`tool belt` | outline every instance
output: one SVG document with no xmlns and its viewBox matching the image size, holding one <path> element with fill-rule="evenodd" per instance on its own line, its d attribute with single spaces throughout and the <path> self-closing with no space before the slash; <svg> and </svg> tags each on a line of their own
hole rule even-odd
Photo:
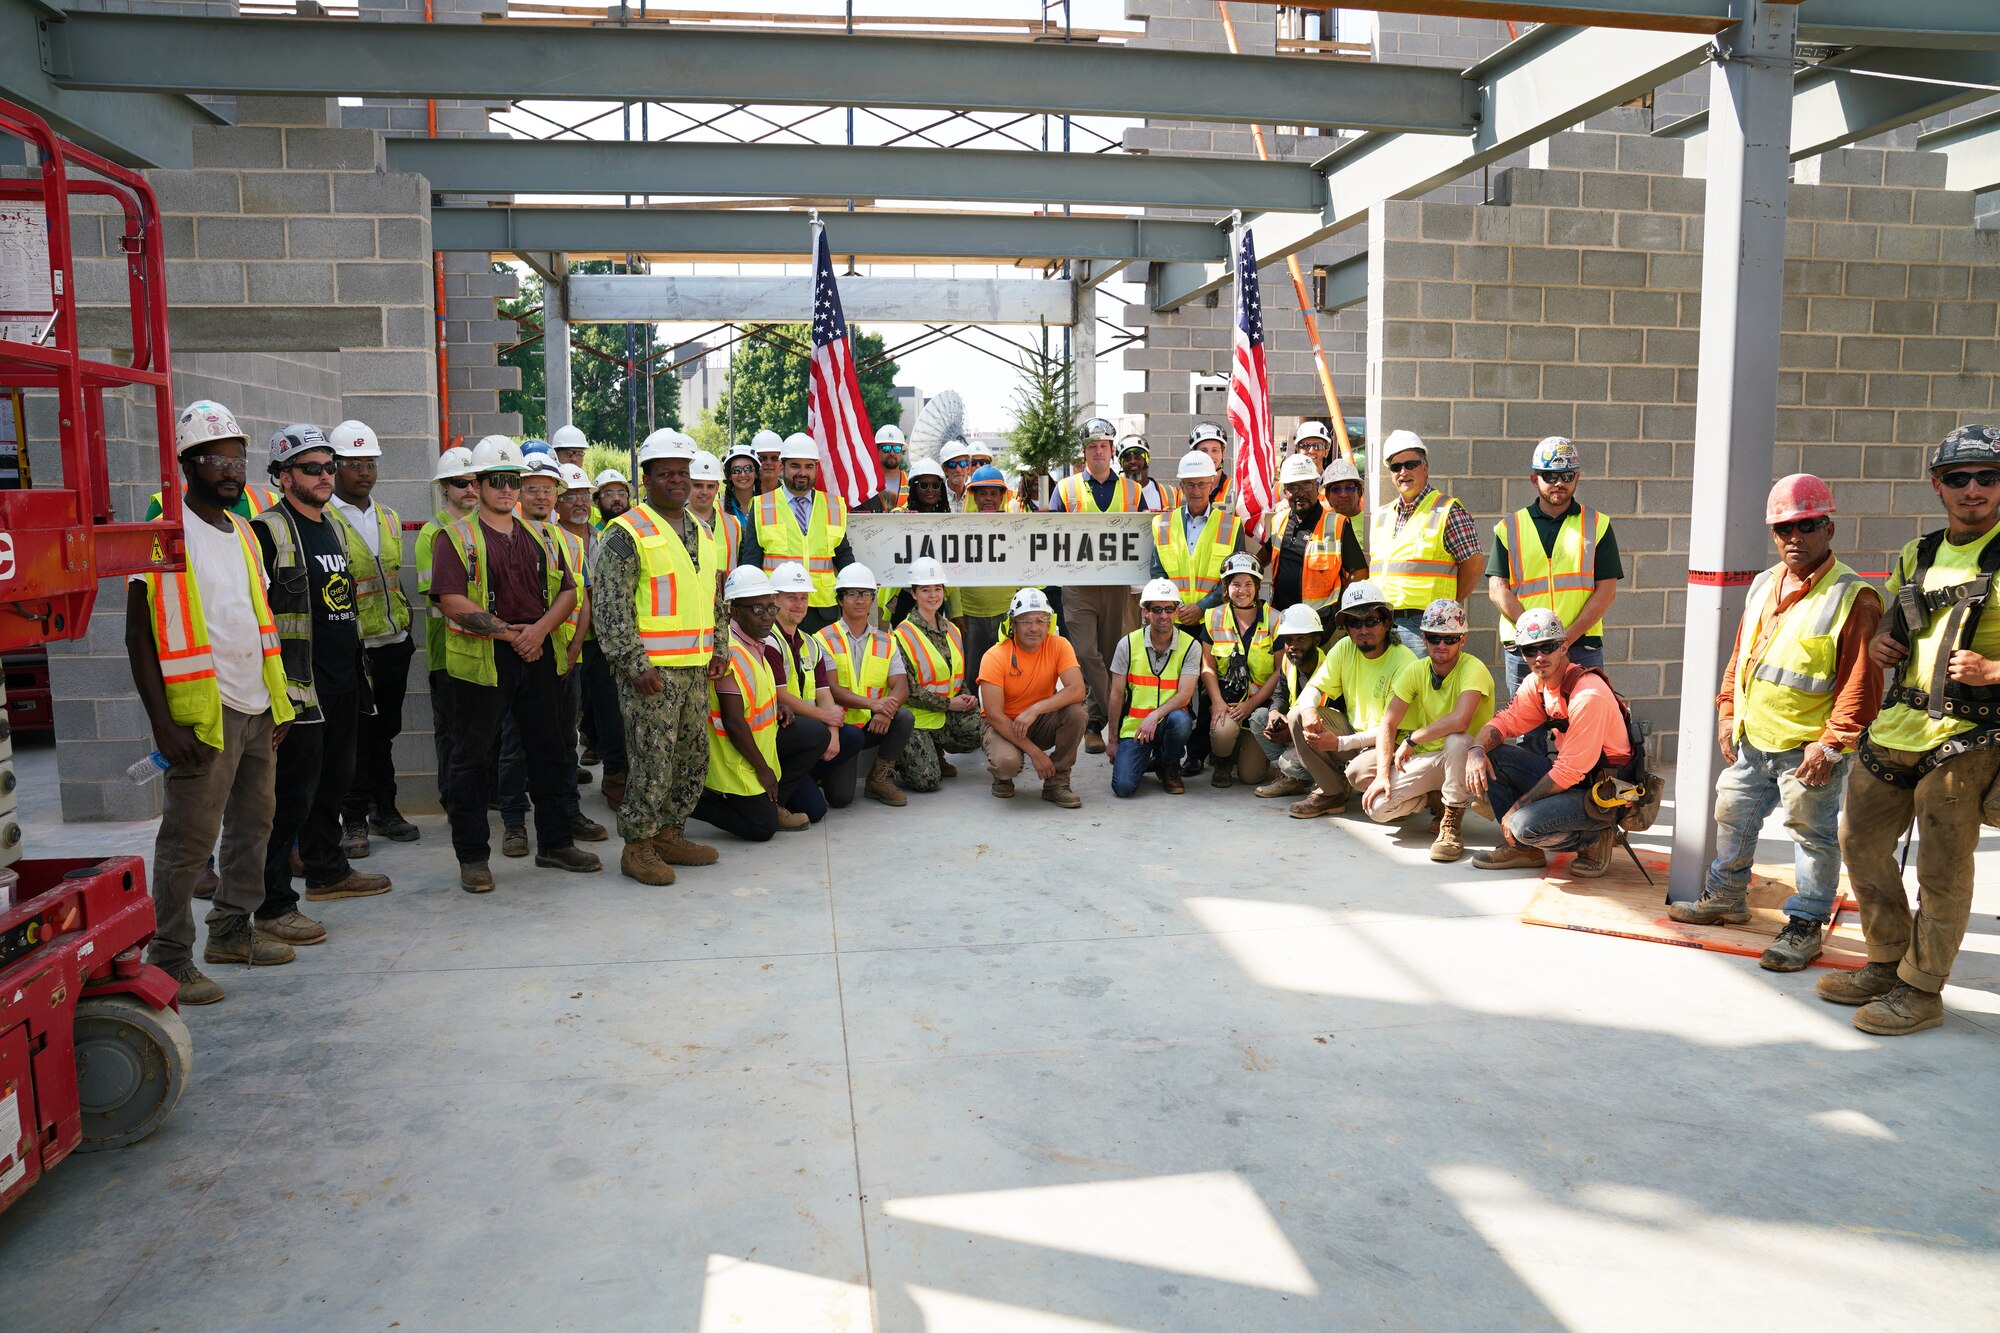
<svg viewBox="0 0 2000 1333">
<path fill-rule="evenodd" d="M 1609 826 L 1615 824 L 1630 832 L 1644 832 L 1656 822 L 1665 784 L 1660 776 L 1640 769 L 1635 777 L 1626 775 L 1631 766 L 1623 768 L 1601 767 L 1593 773 L 1591 781 L 1583 789 L 1585 814 L 1595 822 Z"/>
<path fill-rule="evenodd" d="M 2000 745 L 2000 725 L 1976 729 L 1953 737 L 1923 754 L 1915 766 L 1903 768 L 1887 764 L 1875 750 L 1869 738 L 1864 733 L 1857 752 L 1857 758 L 1862 767 L 1879 781 L 1902 790 L 1912 790 L 1931 772 L 1943 764 L 1962 755 Z M 1994 816 L 2000 815 L 2000 782 L 1986 794 L 1987 823 L 1995 823 Z"/>
<path fill-rule="evenodd" d="M 1883 707 L 1904 705 L 1936 719 L 1949 717 L 1985 726 L 2000 726 L 2000 688 L 1989 686 L 1967 686 L 1947 681 L 1941 691 L 1922 690 L 1898 684 L 1890 686 L 1885 693 Z"/>
</svg>

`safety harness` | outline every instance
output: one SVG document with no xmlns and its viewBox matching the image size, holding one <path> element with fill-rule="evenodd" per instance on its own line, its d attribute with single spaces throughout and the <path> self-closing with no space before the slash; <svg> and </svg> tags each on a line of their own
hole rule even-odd
<svg viewBox="0 0 2000 1333">
<path fill-rule="evenodd" d="M 1928 752 L 1912 768 L 1897 768 L 1882 761 L 1864 734 L 1857 756 L 1862 767 L 1878 780 L 1903 790 L 1913 789 L 1931 770 L 1958 756 L 2000 744 L 2000 687 L 1963 685 L 1949 679 L 1949 665 L 1954 652 L 1972 642 L 2000 567 L 2000 539 L 1989 543 L 1981 554 L 1976 579 L 1926 592 L 1924 581 L 1947 534 L 1940 528 L 1924 535 L 1917 544 L 1915 569 L 1893 597 L 1884 619 L 1883 630 L 1905 647 L 1942 612 L 1946 615 L 1930 679 L 1925 690 L 1903 685 L 1900 678 L 1885 691 L 1884 707 L 1903 705 L 1922 712 L 1934 720 L 1948 717 L 1973 723 L 1975 729 L 1955 735 Z"/>
</svg>

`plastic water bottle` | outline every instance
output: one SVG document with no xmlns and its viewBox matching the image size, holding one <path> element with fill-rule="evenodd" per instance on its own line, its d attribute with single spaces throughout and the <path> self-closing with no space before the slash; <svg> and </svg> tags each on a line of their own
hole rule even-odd
<svg viewBox="0 0 2000 1333">
<path fill-rule="evenodd" d="M 168 762 L 160 751 L 156 749 L 147 756 L 128 767 L 127 776 L 135 785 L 143 786 L 154 778 L 168 767 Z"/>
</svg>

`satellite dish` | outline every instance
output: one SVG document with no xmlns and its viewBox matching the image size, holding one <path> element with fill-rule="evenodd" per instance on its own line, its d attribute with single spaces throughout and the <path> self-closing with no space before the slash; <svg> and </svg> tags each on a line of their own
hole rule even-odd
<svg viewBox="0 0 2000 1333">
<path fill-rule="evenodd" d="M 908 433 L 908 462 L 913 463 L 925 459 L 936 459 L 944 443 L 964 435 L 964 402 L 955 391 L 945 390 L 929 400 L 922 409 L 915 425 Z"/>
</svg>

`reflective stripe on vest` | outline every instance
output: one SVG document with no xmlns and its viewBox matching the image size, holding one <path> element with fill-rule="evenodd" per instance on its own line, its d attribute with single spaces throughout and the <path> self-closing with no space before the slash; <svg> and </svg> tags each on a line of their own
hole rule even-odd
<svg viewBox="0 0 2000 1333">
<path fill-rule="evenodd" d="M 1819 738 L 1832 712 L 1837 684 L 1838 634 L 1865 584 L 1849 567 L 1835 559 L 1810 592 L 1788 608 L 1756 658 L 1750 656 L 1764 627 L 1773 591 L 1781 586 L 1782 564 L 1763 571 L 1751 585 L 1740 623 L 1734 694 L 1735 732 L 1766 752 L 1781 753 Z"/>
<path fill-rule="evenodd" d="M 1582 505 L 1577 512 L 1566 516 L 1559 529 L 1553 553 L 1544 551 L 1539 533 L 1526 506 L 1495 525 L 1495 533 L 1507 546 L 1508 562 L 1505 574 L 1511 588 L 1527 609 L 1550 608 L 1566 626 L 1571 626 L 1596 588 L 1595 567 L 1596 549 L 1610 527 L 1608 516 Z M 1511 642 L 1514 622 L 1502 615 L 1500 633 L 1503 642 Z M 1583 632 L 1592 635 L 1601 629 L 1601 622 L 1587 627 Z"/>
<path fill-rule="evenodd" d="M 613 520 L 613 526 L 622 526 L 632 538 L 641 568 L 634 586 L 635 628 L 652 665 L 665 668 L 705 667 L 715 651 L 714 584 L 719 554 L 715 538 L 696 520 L 694 528 L 698 553 L 691 559 L 681 536 L 664 523 L 649 505 L 639 504 Z"/>
<path fill-rule="evenodd" d="M 1371 577 L 1380 584 L 1393 610 L 1421 610 L 1437 599 L 1456 596 L 1456 562 L 1451 557 L 1444 538 L 1445 523 L 1454 501 L 1433 489 L 1397 531 L 1394 501 L 1378 511 L 1371 551 Z"/>
<path fill-rule="evenodd" d="M 1251 679 L 1256 686 L 1261 686 L 1275 670 L 1278 621 L 1268 604 L 1258 605 L 1258 620 L 1252 628 L 1248 650 L 1248 666 Z M 1226 674 L 1230 660 L 1244 648 L 1233 605 L 1224 604 L 1206 612 L 1205 623 L 1218 678 Z"/>
<path fill-rule="evenodd" d="M 1102 509 L 1097 505 L 1086 480 L 1086 473 L 1077 473 L 1063 479 L 1058 485 L 1057 494 L 1065 511 L 1075 513 L 1130 512 L 1141 510 L 1143 502 L 1138 486 L 1123 476 L 1118 477 L 1111 506 Z"/>
<path fill-rule="evenodd" d="M 1128 667 L 1126 679 L 1128 693 L 1127 714 L 1120 728 L 1121 739 L 1136 735 L 1142 722 L 1177 692 L 1181 670 L 1187 653 L 1194 645 L 1193 638 L 1177 628 L 1166 666 L 1160 673 L 1154 674 L 1147 646 L 1148 631 L 1142 627 L 1127 638 Z"/>
<path fill-rule="evenodd" d="M 191 570 L 144 576 L 149 600 L 152 635 L 161 669 L 169 713 L 177 723 L 193 728 L 201 742 L 219 751 L 223 748 L 223 713 L 212 648 L 202 611 L 199 586 Z M 242 551 L 261 648 L 262 672 L 275 724 L 283 724 L 293 717 L 280 660 L 282 648 L 265 592 L 259 549 L 245 521 L 226 510 Z"/>
<path fill-rule="evenodd" d="M 1240 524 L 1236 517 L 1210 506 L 1204 520 L 1198 541 L 1192 549 L 1188 546 L 1182 508 L 1169 509 L 1153 520 L 1153 539 L 1162 567 L 1175 586 L 1183 605 L 1192 605 L 1211 593 L 1219 582 L 1222 565 L 1236 546 Z"/>
<path fill-rule="evenodd" d="M 452 677 L 470 683 L 490 686 L 498 683 L 493 639 L 464 630 L 453 618 L 445 617 L 445 668 Z M 476 512 L 445 525 L 439 535 L 457 550 L 466 573 L 466 598 L 480 609 L 492 609 L 488 583 L 488 566 L 484 528 Z"/>
<path fill-rule="evenodd" d="M 518 521 L 526 526 L 542 547 L 544 559 L 544 604 L 551 607 L 561 592 L 562 575 L 568 571 L 576 588 L 576 605 L 570 616 L 555 626 L 548 638 L 553 654 L 558 677 L 566 675 L 568 670 L 568 649 L 574 638 L 577 620 L 583 603 L 581 572 L 573 563 L 565 534 L 553 519 L 539 520 L 522 517 Z"/>
<path fill-rule="evenodd" d="M 902 650 L 906 668 L 925 691 L 948 699 L 958 693 L 963 680 L 965 663 L 962 637 L 956 624 L 947 619 L 945 623 L 949 652 L 941 653 L 913 617 L 902 621 L 892 636 Z M 942 728 L 945 718 L 943 711 L 911 705 L 916 728 L 930 730 Z"/>
<path fill-rule="evenodd" d="M 879 629 L 867 629 L 860 668 L 857 673 L 853 662 L 852 641 L 848 636 L 844 621 L 836 621 L 817 632 L 816 636 L 833 662 L 838 683 L 846 690 L 870 699 L 878 699 L 886 695 L 890 664 L 894 651 L 894 642 L 888 633 Z M 847 708 L 844 721 L 860 725 L 874 716 L 868 708 Z"/>
<path fill-rule="evenodd" d="M 774 573 L 783 563 L 803 563 L 814 584 L 808 605 L 815 607 L 836 606 L 834 554 L 845 535 L 848 519 L 847 507 L 842 501 L 823 492 L 814 492 L 807 530 L 802 533 L 783 487 L 757 496 L 754 523 L 765 573 Z"/>
<path fill-rule="evenodd" d="M 816 701 L 816 667 L 819 659 L 815 654 L 819 641 L 811 634 L 800 635 L 800 650 L 795 653 L 786 637 L 781 631 L 774 629 L 771 638 L 776 644 L 786 664 L 787 674 L 785 688 L 804 702 L 811 703 Z"/>
<path fill-rule="evenodd" d="M 729 670 L 738 687 L 745 717 L 758 752 L 774 775 L 779 767 L 776 750 L 777 696 L 773 674 L 761 651 L 743 644 L 732 635 L 729 645 Z M 709 761 L 705 785 L 718 792 L 734 795 L 760 795 L 763 791 L 754 767 L 729 737 L 720 712 L 720 695 L 709 685 Z"/>
<path fill-rule="evenodd" d="M 354 596 L 358 631 L 365 638 L 393 635 L 410 627 L 409 608 L 399 582 L 402 534 L 400 518 L 390 508 L 376 503 L 370 511 L 377 525 L 378 549 L 372 552 L 341 506 L 329 503 L 324 512 L 338 522 L 351 571 L 373 571 L 354 579 Z"/>
</svg>

